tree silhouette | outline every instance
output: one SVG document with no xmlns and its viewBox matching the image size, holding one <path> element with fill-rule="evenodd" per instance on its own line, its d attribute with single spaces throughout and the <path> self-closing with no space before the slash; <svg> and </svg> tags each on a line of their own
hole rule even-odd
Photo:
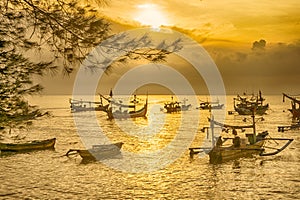
<svg viewBox="0 0 300 200">
<path fill-rule="evenodd" d="M 39 109 L 28 104 L 24 96 L 38 93 L 43 89 L 41 85 L 32 83 L 33 75 L 43 76 L 45 73 L 56 72 L 62 69 L 63 74 L 70 74 L 85 58 L 88 53 L 98 44 L 112 36 L 110 23 L 101 14 L 96 8 L 108 3 L 104 0 L 85 1 L 80 0 L 3 0 L 0 3 L 0 74 L 1 78 L 0 83 L 0 126 L 2 129 L 6 127 L 20 127 L 32 120 L 44 115 Z M 177 51 L 181 48 L 179 39 L 170 44 L 163 41 L 157 47 L 145 49 L 140 48 L 152 42 L 146 35 L 127 42 L 119 42 L 124 36 L 116 37 L 116 38 L 109 43 L 105 44 L 107 49 L 125 51 L 124 56 L 118 59 L 118 62 L 125 62 L 129 59 L 144 59 L 154 62 L 159 62 L 164 60 L 168 54 Z M 95 65 L 86 67 L 104 69 L 100 67 L 102 63 L 95 63 Z M 128 46 L 137 46 L 136 50 L 127 52 Z"/>
</svg>

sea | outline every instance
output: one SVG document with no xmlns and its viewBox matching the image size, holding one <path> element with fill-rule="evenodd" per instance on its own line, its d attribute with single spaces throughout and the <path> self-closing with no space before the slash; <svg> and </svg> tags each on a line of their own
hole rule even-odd
<svg viewBox="0 0 300 200">
<path fill-rule="evenodd" d="M 208 117 L 215 115 L 219 120 L 224 116 L 225 123 L 232 124 L 246 124 L 251 122 L 251 117 L 227 113 L 233 110 L 233 95 L 226 96 L 226 102 L 224 110 L 215 111 L 201 110 L 196 109 L 200 101 L 217 98 L 203 95 L 196 96 L 197 102 L 185 101 L 192 104 L 191 110 L 170 114 L 165 113 L 163 109 L 164 103 L 171 100 L 170 95 L 148 95 L 148 118 L 112 120 L 107 119 L 106 113 L 98 111 L 71 113 L 68 95 L 45 95 L 29 97 L 30 104 L 39 106 L 43 111 L 47 111 L 51 114 L 34 121 L 32 125 L 19 132 L 11 133 L 24 140 L 31 140 L 56 138 L 55 149 L 13 154 L 1 154 L 0 161 L 0 199 L 210 199 L 252 199 L 300 199 L 300 130 L 291 130 L 283 132 L 278 132 L 277 127 L 281 125 L 289 125 L 293 122 L 291 114 L 287 111 L 291 106 L 289 101 L 283 102 L 281 95 L 267 95 L 265 103 L 269 103 L 270 108 L 264 116 L 257 116 L 257 132 L 268 130 L 270 138 L 290 138 L 295 139 L 285 150 L 274 156 L 242 158 L 219 164 L 210 164 L 208 155 L 203 152 L 191 158 L 189 152 L 189 147 L 202 147 L 208 145 L 211 141 L 206 133 L 201 130 L 209 126 Z M 79 155 L 64 156 L 69 149 L 86 149 L 95 144 L 109 144 L 115 142 L 124 142 L 120 156 L 94 162 L 83 162 Z M 195 98 L 190 96 L 180 96 L 177 100 L 188 99 Z M 140 101 L 145 100 L 145 96 L 141 96 Z"/>
</svg>

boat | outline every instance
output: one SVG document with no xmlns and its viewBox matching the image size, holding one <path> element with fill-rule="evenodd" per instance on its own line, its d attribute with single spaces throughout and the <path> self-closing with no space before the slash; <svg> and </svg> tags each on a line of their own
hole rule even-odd
<svg viewBox="0 0 300 200">
<path fill-rule="evenodd" d="M 212 164 L 217 164 L 229 161 L 238 159 L 244 157 L 251 157 L 255 155 L 264 156 L 268 156 L 275 155 L 284 150 L 293 140 L 289 138 L 266 138 L 269 134 L 268 131 L 264 131 L 257 134 L 256 132 L 255 117 L 253 113 L 252 118 L 252 125 L 244 125 L 240 126 L 223 124 L 214 120 L 213 117 L 209 119 L 210 123 L 210 127 L 207 127 L 207 135 L 211 134 L 212 146 L 208 147 L 203 147 L 189 148 L 191 159 L 196 154 L 203 152 L 207 153 L 209 156 L 209 162 Z M 220 136 L 216 137 L 214 136 L 216 128 L 215 126 L 219 127 L 223 131 L 227 131 L 231 130 L 235 137 L 224 137 Z M 279 141 L 284 141 L 287 142 L 279 148 L 272 147 L 265 145 L 268 140 Z M 237 130 L 243 130 L 240 132 L 244 132 L 247 128 L 253 130 L 245 133 L 245 138 L 240 138 L 237 133 Z M 272 152 L 267 152 L 266 149 L 268 148 L 272 149 Z M 231 141 L 228 145 L 227 141 Z"/>
<path fill-rule="evenodd" d="M 73 99 L 69 99 L 70 107 L 71 108 L 71 112 L 75 112 L 92 111 L 107 111 L 109 104 L 105 105 L 103 104 L 102 99 L 100 96 L 100 100 L 99 102 L 91 101 L 77 100 Z"/>
<path fill-rule="evenodd" d="M 293 97 L 292 95 L 288 95 L 284 93 L 283 94 L 283 102 L 285 102 L 285 98 L 287 98 L 291 100 L 291 104 L 292 108 L 291 109 L 287 109 L 292 113 L 293 120 L 298 120 L 299 122 L 300 118 L 300 100 L 298 99 L 296 98 L 298 97 Z"/>
<path fill-rule="evenodd" d="M 184 99 L 183 101 L 183 105 L 182 103 L 177 101 L 173 101 L 173 96 L 172 98 L 171 96 L 172 100 L 171 102 L 168 102 L 164 104 L 164 108 L 165 108 L 167 113 L 174 113 L 182 111 L 188 111 L 191 106 L 191 104 L 186 104 L 187 99 Z"/>
<path fill-rule="evenodd" d="M 41 140 L 37 140 L 21 143 L 0 143 L 0 151 L 3 152 L 20 152 L 37 150 L 54 149 L 55 141 L 56 143 L 56 138 L 52 138 L 52 139 Z"/>
<path fill-rule="evenodd" d="M 296 122 L 298 123 L 294 123 L 290 125 L 282 126 L 278 126 L 278 132 L 284 132 L 290 130 L 296 130 L 300 129 L 300 122 Z"/>
<path fill-rule="evenodd" d="M 259 93 L 257 96 L 253 95 L 251 97 L 247 96 L 243 97 L 239 95 L 238 94 L 236 98 L 234 98 L 234 110 L 240 115 L 252 115 L 252 109 L 254 108 L 256 109 L 256 113 L 257 115 L 261 115 L 265 114 L 269 107 L 269 104 L 266 104 L 262 103 L 266 100 L 262 97 L 262 94 L 260 90 Z"/>
<path fill-rule="evenodd" d="M 138 110 L 136 110 L 137 106 L 139 103 L 138 99 L 137 98 L 135 94 L 133 100 L 130 101 L 130 104 L 127 105 L 122 102 L 119 102 L 115 100 L 111 100 L 110 103 L 110 105 L 107 111 L 106 110 L 108 118 L 109 119 L 124 119 L 133 118 L 146 117 L 148 106 L 148 96 L 147 96 L 145 104 Z M 132 110 L 127 110 L 130 109 Z"/>
<path fill-rule="evenodd" d="M 94 161 L 98 160 L 109 159 L 114 158 L 120 155 L 121 155 L 121 151 L 120 151 L 124 143 L 123 142 L 119 142 L 117 143 L 101 145 L 93 145 L 91 149 L 71 149 L 64 155 L 69 156 L 75 154 L 79 154 L 83 160 L 84 161 Z"/>
<path fill-rule="evenodd" d="M 221 104 L 220 105 L 219 100 L 218 100 L 214 102 L 204 101 L 201 102 L 199 107 L 195 108 L 197 109 L 206 110 L 218 109 L 222 109 L 224 105 L 225 104 Z"/>
</svg>

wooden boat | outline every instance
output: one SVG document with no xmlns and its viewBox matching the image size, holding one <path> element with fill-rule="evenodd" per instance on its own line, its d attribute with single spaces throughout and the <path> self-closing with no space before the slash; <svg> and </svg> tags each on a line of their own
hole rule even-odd
<svg viewBox="0 0 300 200">
<path fill-rule="evenodd" d="M 300 129 L 300 122 L 296 122 L 298 123 L 294 123 L 290 125 L 282 126 L 278 126 L 278 132 L 282 132 L 290 130 L 296 130 Z"/>
<path fill-rule="evenodd" d="M 170 102 L 168 102 L 164 104 L 164 108 L 165 108 L 167 113 L 173 113 L 183 111 L 188 111 L 191 106 L 191 104 L 186 104 L 187 99 L 185 99 L 183 100 L 183 104 L 180 103 L 182 102 L 174 101 L 173 102 L 173 98 L 172 96 L 172 101 Z"/>
<path fill-rule="evenodd" d="M 142 108 L 141 108 L 138 110 L 136 110 L 136 107 L 139 102 L 136 97 L 136 95 L 134 95 L 134 99 L 132 100 L 131 101 L 132 104 L 131 105 L 127 105 L 113 101 L 110 102 L 110 105 L 107 111 L 108 120 L 109 119 L 126 119 L 131 118 L 146 117 L 148 106 L 148 98 L 147 96 L 146 101 Z M 125 108 L 127 110 L 122 110 Z M 131 109 L 129 112 L 128 109 Z"/>
<path fill-rule="evenodd" d="M 215 164 L 222 163 L 228 161 L 237 159 L 243 157 L 250 157 L 254 155 L 266 156 L 275 155 L 285 149 L 293 140 L 288 138 L 265 138 L 268 136 L 268 132 L 266 131 L 256 134 L 255 119 L 254 115 L 252 115 L 252 125 L 238 126 L 227 125 L 214 121 L 214 119 L 209 119 L 210 123 L 210 127 L 207 128 L 207 132 L 209 128 L 211 129 L 212 143 L 212 147 L 207 147 L 189 148 L 191 158 L 195 154 L 197 154 L 205 150 L 208 155 L 210 159 L 210 163 Z M 230 129 L 234 132 L 239 129 L 244 130 L 250 128 L 252 129 L 252 132 L 245 134 L 246 138 L 240 139 L 237 135 L 232 138 L 225 138 L 220 136 L 217 138 L 214 137 L 214 133 L 215 125 L 219 126 L 222 130 L 226 130 L 228 133 L 228 129 Z M 269 140 L 280 141 L 288 141 L 280 148 L 269 147 L 264 144 Z M 266 148 L 277 149 L 272 152 L 265 152 Z M 227 140 L 233 141 L 230 145 L 226 145 Z"/>
<path fill-rule="evenodd" d="M 100 100 L 102 101 L 97 102 L 89 101 L 77 100 L 73 99 L 69 99 L 70 106 L 71 110 L 71 112 L 75 112 L 92 111 L 107 111 L 109 104 L 105 105 L 103 103 L 101 98 Z"/>
<path fill-rule="evenodd" d="M 218 109 L 222 109 L 224 105 L 225 104 L 220 104 L 219 101 L 214 102 L 204 101 L 202 102 L 201 102 L 199 107 L 195 108 L 197 109 L 206 110 Z"/>
<path fill-rule="evenodd" d="M 56 138 L 51 138 L 53 139 L 41 140 L 36 140 L 28 142 L 22 143 L 0 143 L 0 148 L 1 152 L 19 152 L 26 151 L 41 150 L 50 149 L 54 149 L 55 141 L 56 143 Z"/>
<path fill-rule="evenodd" d="M 123 145 L 122 141 L 117 143 L 104 145 L 93 145 L 91 149 L 84 150 L 80 149 L 71 149 L 66 153 L 66 157 L 67 156 L 74 154 L 74 152 L 79 154 L 85 162 L 86 161 L 93 161 L 107 159 L 115 158 L 115 157 L 120 155 L 121 153 L 121 151 L 120 151 Z"/>
<path fill-rule="evenodd" d="M 290 96 L 292 95 L 288 95 L 284 93 L 283 94 L 283 103 L 285 100 L 285 98 L 287 98 L 291 100 L 291 104 L 292 108 L 291 109 L 287 109 L 292 113 L 293 119 L 294 120 L 298 120 L 299 122 L 300 118 L 300 100 L 295 97 Z"/>
<path fill-rule="evenodd" d="M 266 100 L 262 97 L 261 91 L 259 91 L 259 95 L 256 96 L 252 95 L 251 97 L 245 96 L 247 97 L 242 97 L 239 95 L 237 95 L 237 98 L 234 98 L 234 108 L 236 112 L 240 115 L 251 115 L 252 113 L 252 109 L 255 108 L 257 116 L 258 115 L 263 115 L 268 110 L 269 106 L 269 104 L 264 104 L 262 103 Z"/>
</svg>

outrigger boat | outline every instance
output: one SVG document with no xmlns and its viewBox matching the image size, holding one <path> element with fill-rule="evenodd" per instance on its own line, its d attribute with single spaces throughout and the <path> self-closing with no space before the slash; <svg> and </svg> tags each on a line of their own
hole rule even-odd
<svg viewBox="0 0 300 200">
<path fill-rule="evenodd" d="M 56 138 L 51 138 L 53 139 L 41 140 L 37 140 L 21 143 L 0 143 L 0 151 L 3 152 L 21 152 L 28 151 L 41 150 L 50 149 L 54 149 L 55 141 L 56 143 Z"/>
<path fill-rule="evenodd" d="M 291 109 L 287 109 L 292 113 L 293 119 L 294 120 L 300 120 L 300 100 L 295 97 L 290 96 L 292 95 L 288 95 L 284 93 L 283 94 L 283 102 L 285 102 L 285 98 L 287 98 L 291 100 L 291 104 L 292 108 Z"/>
<path fill-rule="evenodd" d="M 102 145 L 93 145 L 91 149 L 84 149 L 86 150 L 80 149 L 71 149 L 64 155 L 69 156 L 75 154 L 79 154 L 84 162 L 87 161 L 93 161 L 107 159 L 111 159 L 116 157 L 120 155 L 121 153 L 121 151 L 120 151 L 123 145 L 123 142 L 118 142 L 118 143 Z"/>
<path fill-rule="evenodd" d="M 137 110 L 136 109 L 138 103 L 139 105 L 139 101 L 137 99 L 136 95 L 134 95 L 134 99 L 129 102 L 132 104 L 126 105 L 124 104 L 116 101 L 114 100 L 109 100 L 110 104 L 106 112 L 107 112 L 108 119 L 124 119 L 131 118 L 146 117 L 148 106 L 148 97 L 147 95 L 146 102 L 141 109 Z M 128 110 L 128 109 L 133 109 L 129 111 Z M 126 110 L 122 110 L 125 108 L 126 108 Z"/>
<path fill-rule="evenodd" d="M 295 123 L 290 125 L 284 126 L 278 126 L 278 132 L 282 132 L 290 130 L 296 130 L 300 129 L 300 122 Z"/>
<path fill-rule="evenodd" d="M 225 104 L 221 104 L 220 105 L 219 100 L 218 100 L 214 102 L 204 101 L 201 102 L 199 107 L 195 108 L 197 109 L 206 110 L 218 109 L 222 109 L 224 105 Z"/>
<path fill-rule="evenodd" d="M 173 101 L 165 103 L 164 108 L 166 109 L 167 113 L 173 113 L 183 111 L 188 111 L 191 106 L 191 104 L 186 104 L 187 99 L 185 99 L 183 100 L 183 104 L 180 103 L 182 102 L 174 101 L 173 100 L 173 96 L 172 98 L 171 96 L 172 100 Z"/>
<path fill-rule="evenodd" d="M 266 100 L 262 97 L 262 95 L 261 91 L 259 91 L 259 95 L 256 96 L 252 95 L 251 97 L 245 96 L 247 97 L 242 97 L 239 95 L 238 94 L 236 98 L 234 98 L 234 108 L 236 112 L 240 115 L 251 115 L 252 113 L 252 108 L 255 107 L 257 116 L 258 115 L 263 115 L 268 110 L 269 106 L 269 104 L 264 104 L 262 103 Z"/>
<path fill-rule="evenodd" d="M 104 105 L 101 96 L 99 102 L 87 101 L 80 100 L 70 99 L 69 100 L 71 111 L 72 112 L 92 111 L 107 111 L 109 104 L 105 105 Z"/>
<path fill-rule="evenodd" d="M 237 159 L 243 157 L 250 157 L 254 155 L 266 156 L 275 155 L 279 153 L 285 149 L 293 140 L 288 138 L 267 138 L 268 132 L 266 131 L 256 134 L 255 117 L 256 116 L 252 115 L 252 125 L 241 126 L 237 126 L 229 125 L 217 122 L 213 118 L 209 119 L 210 123 L 210 127 L 206 127 L 208 136 L 209 134 L 209 128 L 212 139 L 212 147 L 205 147 L 189 148 L 190 152 L 190 157 L 192 157 L 196 154 L 203 152 L 208 154 L 210 159 L 210 163 L 215 164 L 222 163 L 228 161 Z M 215 125 L 222 129 L 219 130 L 224 130 L 228 131 L 230 128 L 234 134 L 238 132 L 235 130 L 244 130 L 249 128 L 253 130 L 251 133 L 245 133 L 246 138 L 242 139 L 237 136 L 230 138 L 214 137 L 214 131 L 216 130 Z M 284 145 L 279 148 L 277 148 L 266 146 L 266 142 L 269 140 L 278 141 L 287 141 Z M 273 152 L 266 152 L 266 148 L 275 149 Z M 226 141 L 232 140 L 232 144 L 226 145 Z"/>
</svg>

